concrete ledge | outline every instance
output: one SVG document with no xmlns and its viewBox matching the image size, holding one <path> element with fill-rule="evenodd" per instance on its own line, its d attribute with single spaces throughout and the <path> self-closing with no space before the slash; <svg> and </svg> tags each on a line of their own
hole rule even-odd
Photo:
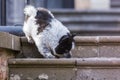
<svg viewBox="0 0 120 80">
<path fill-rule="evenodd" d="M 76 47 L 73 51 L 73 57 L 82 58 L 86 58 L 101 57 L 108 57 L 106 58 L 110 57 L 108 58 L 113 57 L 118 57 L 116 58 L 120 57 L 120 36 L 76 36 L 75 39 L 76 43 Z"/>
<path fill-rule="evenodd" d="M 75 58 L 83 58 L 98 57 L 118 57 L 116 58 L 120 57 L 120 36 L 77 36 L 73 39 L 75 39 L 76 45 L 75 49 L 73 50 L 72 51 L 72 55 L 73 53 L 72 57 Z M 39 57 L 40 58 L 42 57 L 38 51 L 35 45 L 34 44 L 30 44 L 28 43 L 26 38 L 24 37 L 21 38 L 22 44 L 22 51 L 26 57 L 37 58 Z"/>
<path fill-rule="evenodd" d="M 74 71 L 75 60 L 73 59 L 69 60 L 71 59 L 33 59 L 27 58 L 29 59 L 9 59 L 8 63 L 9 69 L 9 80 L 16 79 L 16 75 L 18 79 L 19 80 L 75 80 L 75 69 Z M 48 79 L 39 79 L 41 75 L 45 75 L 48 76 Z"/>
<path fill-rule="evenodd" d="M 20 38 L 14 35 L 4 32 L 0 32 L 0 47 L 3 48 L 9 49 L 13 50 L 20 51 L 20 46 L 21 48 L 20 42 Z"/>
<path fill-rule="evenodd" d="M 12 67 L 45 67 L 43 68 L 48 67 L 46 68 L 53 67 L 74 67 L 75 65 L 75 59 L 39 59 L 35 58 L 37 59 L 28 58 L 26 59 L 10 59 L 8 62 L 9 66 Z"/>
<path fill-rule="evenodd" d="M 75 36 L 75 38 L 74 38 L 76 43 L 120 43 L 120 36 Z M 21 37 L 22 42 L 24 43 L 28 43 L 27 40 L 27 38 L 23 37 Z"/>
<path fill-rule="evenodd" d="M 116 43 L 120 43 L 120 36 L 77 36 L 74 38 L 77 44 L 78 43 L 82 44 L 89 43 L 98 44 L 105 43 L 109 43 L 107 44 L 112 43 L 112 44 Z"/>
<path fill-rule="evenodd" d="M 29 58 L 42 58 L 43 57 L 38 51 L 37 46 L 36 48 L 35 44 L 28 43 L 27 38 L 25 37 L 20 37 L 21 43 L 21 50 L 23 54 L 24 55 L 20 55 L 17 57 L 21 56 Z"/>
<path fill-rule="evenodd" d="M 110 68 L 111 66 L 111 68 L 115 67 L 119 67 L 120 65 L 120 59 L 118 58 L 84 58 L 82 59 L 77 59 L 76 63 L 77 62 L 76 66 L 77 65 L 79 67 L 94 67 L 92 68 L 97 67 L 105 67 L 103 68 L 107 67 Z"/>
<path fill-rule="evenodd" d="M 44 75 L 48 76 L 48 79 L 45 80 L 105 80 L 119 80 L 120 78 L 119 73 L 120 75 L 120 59 L 118 58 L 73 58 L 71 59 L 9 59 L 8 63 L 9 67 L 9 80 L 16 79 L 16 75 L 18 79 L 19 80 L 38 80 L 40 79 L 35 79 L 40 77 L 40 75 Z M 117 79 L 116 78 L 117 76 Z"/>
<path fill-rule="evenodd" d="M 48 67 L 46 68 L 53 67 L 119 67 L 120 65 L 120 59 L 118 58 L 78 58 L 64 59 L 65 58 L 61 59 L 36 59 L 29 58 L 25 59 L 9 59 L 8 62 L 9 67 L 14 67 L 12 68 L 17 67 L 36 67 L 34 66 L 39 67 L 45 67 L 43 68 Z"/>
</svg>

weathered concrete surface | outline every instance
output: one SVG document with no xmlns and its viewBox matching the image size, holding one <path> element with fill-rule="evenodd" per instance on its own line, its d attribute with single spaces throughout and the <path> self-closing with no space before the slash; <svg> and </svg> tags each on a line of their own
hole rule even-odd
<svg viewBox="0 0 120 80">
<path fill-rule="evenodd" d="M 119 80 L 120 78 L 119 73 L 120 75 L 119 71 L 120 73 L 120 59 L 118 58 L 95 58 L 91 59 L 93 58 L 90 58 L 86 59 L 78 59 L 77 62 L 78 69 L 77 74 L 77 79 L 75 80 Z"/>
<path fill-rule="evenodd" d="M 118 36 L 76 36 L 75 39 L 76 44 L 76 48 L 72 51 L 73 55 L 73 57 L 80 58 L 87 57 L 85 58 L 94 57 L 120 57 L 120 49 L 119 51 L 120 43 L 120 37 Z M 0 47 L 3 48 L 9 49 L 17 51 L 21 51 L 21 54 L 22 52 L 24 57 L 40 58 L 42 57 L 38 51 L 35 45 L 34 44 L 30 44 L 28 43 L 26 38 L 25 37 L 21 37 L 21 38 L 14 35 L 8 34 L 10 33 L 0 32 Z M 19 55 L 18 57 L 20 57 Z"/>
<path fill-rule="evenodd" d="M 31 58 L 42 58 L 42 54 L 41 56 L 40 53 L 38 51 L 37 47 L 34 45 L 36 44 L 28 43 L 27 38 L 23 37 L 20 38 L 21 42 L 21 48 L 22 54 L 18 55 L 18 57 L 22 57 Z"/>
<path fill-rule="evenodd" d="M 63 59 L 32 59 L 28 58 L 30 59 L 9 59 L 8 64 L 9 62 L 9 80 L 15 80 L 15 78 L 20 78 L 17 80 L 36 80 L 37 76 L 38 78 L 42 75 L 44 75 L 44 77 L 49 77 L 45 80 L 119 80 L 120 78 L 119 74 L 120 72 L 120 59 L 118 58 L 81 58 Z"/>
<path fill-rule="evenodd" d="M 16 53 L 16 52 L 11 50 L 0 48 L 0 80 L 7 80 L 8 75 L 7 77 L 8 73 L 8 65 L 7 60 L 14 57 Z"/>
<path fill-rule="evenodd" d="M 4 32 L 0 32 L 0 46 L 1 48 L 5 48 L 13 50 L 20 51 L 20 46 L 21 48 L 20 42 L 20 38 L 14 35 L 12 35 L 8 33 Z"/>
<path fill-rule="evenodd" d="M 25 58 L 27 59 L 23 58 L 24 59 L 11 59 L 7 62 L 10 64 L 14 64 L 9 66 L 12 67 L 39 67 L 43 68 L 48 67 L 60 67 L 58 68 L 63 67 L 65 68 L 66 66 L 67 68 L 70 67 L 74 67 L 75 63 L 75 59 L 68 59 L 64 58 L 60 59 L 47 59 L 33 58 Z M 16 66 L 19 65 L 21 66 Z M 29 65 L 31 66 L 28 66 Z"/>
<path fill-rule="evenodd" d="M 76 36 L 75 39 L 76 43 L 76 47 L 74 51 L 73 49 L 73 56 L 76 57 L 82 58 L 84 57 L 88 58 L 89 57 L 120 57 L 120 48 L 119 50 L 120 46 L 120 37 L 118 36 Z"/>
<path fill-rule="evenodd" d="M 76 72 L 74 67 L 75 63 L 75 60 L 65 59 L 11 59 L 13 60 L 9 60 L 9 80 L 13 80 L 17 77 L 15 77 L 16 75 L 20 77 L 19 78 L 18 80 L 36 80 L 38 78 L 39 78 L 38 80 L 43 80 L 38 77 L 40 76 L 43 75 L 49 76 L 47 77 L 49 78 L 44 80 L 75 80 L 75 74 Z"/>
<path fill-rule="evenodd" d="M 90 45 L 86 46 L 75 46 L 77 47 L 73 50 L 72 51 L 72 55 L 73 53 L 72 57 L 78 58 L 82 58 L 87 57 L 85 58 L 94 57 L 98 57 L 99 56 L 99 52 L 97 51 L 99 51 L 98 47 L 94 46 L 88 46 Z"/>
<path fill-rule="evenodd" d="M 10 60 L 9 63 L 10 70 L 10 74 L 9 76 L 10 80 L 14 80 L 17 78 L 18 80 L 22 79 L 23 80 L 28 79 L 26 80 L 34 79 L 38 78 L 42 76 L 49 78 L 51 80 L 55 79 L 60 80 L 104 80 L 119 80 L 120 77 L 118 76 L 120 69 L 120 58 L 119 60 L 120 54 L 120 49 L 119 51 L 120 43 L 120 37 L 118 36 L 77 36 L 75 37 L 76 47 L 73 51 L 73 58 L 71 59 L 53 59 L 49 60 L 45 59 L 30 59 L 30 57 L 34 58 L 36 57 L 40 57 L 40 55 L 36 48 L 34 44 L 29 44 L 27 41 L 27 39 L 22 37 L 20 38 L 16 36 L 6 33 L 0 33 L 0 42 L 1 40 L 0 47 L 0 71 L 0 80 L 5 79 L 6 79 L 7 69 L 7 59 L 12 58 L 14 57 L 14 53 L 19 53 L 15 51 L 21 51 L 21 53 L 26 53 L 23 55 L 29 59 L 20 59 Z M 67 78 L 65 77 L 63 77 L 63 75 L 67 76 Z M 107 57 L 105 58 L 99 58 L 101 57 Z M 99 57 L 97 58 L 94 57 Z M 115 57 L 113 58 L 110 57 Z M 37 74 L 35 75 L 32 74 Z"/>
<path fill-rule="evenodd" d="M 77 36 L 74 38 L 76 43 L 75 49 L 72 50 L 72 57 L 75 58 L 83 58 L 98 57 L 120 57 L 120 36 Z M 24 37 L 22 37 L 21 40 L 21 44 L 22 44 L 21 48 L 24 55 L 24 56 L 29 57 L 38 58 L 42 57 L 38 51 L 35 45 L 33 44 L 28 43 L 26 38 Z"/>
<path fill-rule="evenodd" d="M 0 32 L 0 80 L 7 80 L 8 75 L 7 77 L 8 73 L 8 65 L 7 61 L 9 58 L 13 58 L 18 54 L 21 49 L 20 46 L 21 48 L 20 42 L 20 38 L 18 37 L 5 32 Z"/>
</svg>

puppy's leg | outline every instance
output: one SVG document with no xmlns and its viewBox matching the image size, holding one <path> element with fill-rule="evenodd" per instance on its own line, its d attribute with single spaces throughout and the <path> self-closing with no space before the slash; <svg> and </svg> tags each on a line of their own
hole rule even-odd
<svg viewBox="0 0 120 80">
<path fill-rule="evenodd" d="M 31 23 L 27 22 L 24 22 L 23 29 L 24 34 L 25 32 L 25 36 L 26 36 L 29 43 L 34 43 L 34 42 L 31 36 L 30 27 L 31 29 L 30 25 L 27 25 Z"/>
<path fill-rule="evenodd" d="M 37 44 L 38 49 L 41 54 L 46 58 L 55 58 L 54 54 L 53 56 L 49 48 L 44 44 L 39 42 L 39 45 Z"/>
<path fill-rule="evenodd" d="M 50 50 L 46 48 L 42 49 L 41 48 L 40 53 L 46 58 L 54 58 L 56 57 L 52 55 Z"/>
<path fill-rule="evenodd" d="M 28 40 L 29 43 L 34 43 L 34 41 L 32 37 L 30 36 L 26 36 Z"/>
<path fill-rule="evenodd" d="M 34 43 L 34 41 L 32 37 L 26 32 L 24 32 L 27 39 L 29 43 Z"/>
</svg>

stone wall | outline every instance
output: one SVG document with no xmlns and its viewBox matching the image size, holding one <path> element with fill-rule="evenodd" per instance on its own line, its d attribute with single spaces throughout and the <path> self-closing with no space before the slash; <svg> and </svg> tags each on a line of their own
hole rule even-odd
<svg viewBox="0 0 120 80">
<path fill-rule="evenodd" d="M 75 49 L 72 50 L 72 57 L 75 58 L 84 58 L 99 57 L 115 57 L 119 58 L 120 56 L 120 36 L 76 36 L 75 39 L 76 44 Z M 24 55 L 27 57 L 35 57 L 33 58 L 37 57 L 35 58 L 41 57 L 35 45 L 34 44 L 30 44 L 28 43 L 26 38 L 24 37 L 21 38 L 22 44 L 22 48 L 21 46 Z"/>
<path fill-rule="evenodd" d="M 35 79 L 40 77 L 47 76 L 52 80 L 54 79 L 61 80 L 105 80 L 103 79 L 115 80 L 113 79 L 119 80 L 120 77 L 116 74 L 119 74 L 120 68 L 120 58 L 119 60 L 120 54 L 120 36 L 77 36 L 74 38 L 76 43 L 76 45 L 75 49 L 71 50 L 73 55 L 71 59 L 50 59 L 52 60 L 46 59 L 40 59 L 40 54 L 34 44 L 30 44 L 28 43 L 26 38 L 24 37 L 18 37 L 14 35 L 12 35 L 8 33 L 0 32 L 0 80 L 4 80 L 8 77 L 7 76 L 11 79 L 10 80 L 20 80 L 22 76 L 22 80 L 26 79 L 29 80 Z M 22 53 L 26 59 L 20 59 L 20 57 L 21 56 L 17 56 L 19 59 L 11 59 L 12 58 L 16 57 L 16 55 Z M 9 65 L 9 77 L 8 74 L 8 67 L 7 63 L 8 59 L 10 59 L 9 61 L 8 63 Z M 110 74 L 108 76 L 108 73 L 112 73 Z M 114 74 L 114 76 L 110 76 L 113 74 Z M 62 77 L 65 75 L 66 75 L 66 77 Z"/>
<path fill-rule="evenodd" d="M 0 47 L 0 80 L 7 80 L 8 70 L 7 60 L 14 57 L 14 53 L 16 53 L 10 50 L 4 49 L 2 49 Z"/>
<path fill-rule="evenodd" d="M 9 80 L 42 80 L 119 80 L 120 78 L 119 73 L 120 75 L 120 59 L 118 58 L 73 58 L 69 59 L 10 59 L 8 63 L 9 63 Z"/>
<path fill-rule="evenodd" d="M 8 33 L 2 32 L 0 32 L 0 80 L 7 80 L 8 74 L 8 62 L 7 64 L 8 59 L 16 57 L 14 56 L 19 53 L 20 49 L 20 38 L 16 36 L 12 35 Z"/>
<path fill-rule="evenodd" d="M 119 50 L 120 46 L 120 37 L 118 36 L 83 36 L 79 37 L 81 36 L 76 36 L 75 39 L 76 43 L 76 47 L 74 51 L 73 49 L 73 57 L 77 58 L 81 58 L 85 57 L 83 58 L 98 57 L 106 57 L 110 58 L 111 57 L 115 57 L 119 58 L 120 56 L 120 48 Z"/>
</svg>

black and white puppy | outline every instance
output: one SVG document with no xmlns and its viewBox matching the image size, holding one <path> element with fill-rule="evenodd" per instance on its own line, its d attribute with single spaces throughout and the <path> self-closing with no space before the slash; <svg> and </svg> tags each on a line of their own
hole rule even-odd
<svg viewBox="0 0 120 80">
<path fill-rule="evenodd" d="M 28 42 L 32 43 L 34 42 L 37 47 L 39 52 L 46 58 L 56 58 L 54 57 L 61 58 L 70 58 L 71 56 L 71 50 L 74 45 L 73 35 L 71 35 L 70 31 L 59 21 L 56 19 L 50 11 L 44 8 L 36 8 L 32 6 L 28 5 L 30 6 L 26 6 L 24 10 L 25 18 L 23 29 L 24 32 L 26 37 L 27 37 L 28 41 Z"/>
</svg>

